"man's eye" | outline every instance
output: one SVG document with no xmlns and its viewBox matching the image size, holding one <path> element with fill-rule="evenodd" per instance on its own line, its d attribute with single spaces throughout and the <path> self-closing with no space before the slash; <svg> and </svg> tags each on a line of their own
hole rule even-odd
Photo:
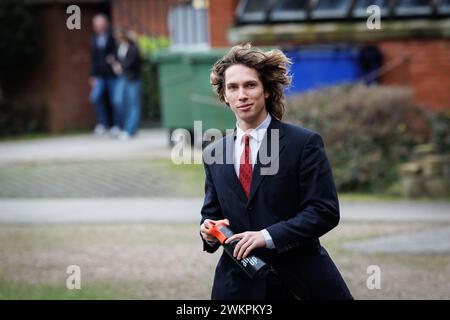
<svg viewBox="0 0 450 320">
<path fill-rule="evenodd" d="M 246 86 L 249 88 L 254 88 L 256 85 L 257 84 L 251 83 L 250 83 Z"/>
</svg>

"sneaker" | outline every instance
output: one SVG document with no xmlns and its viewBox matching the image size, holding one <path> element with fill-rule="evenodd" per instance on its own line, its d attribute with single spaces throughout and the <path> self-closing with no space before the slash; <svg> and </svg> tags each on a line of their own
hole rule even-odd
<svg viewBox="0 0 450 320">
<path fill-rule="evenodd" d="M 121 133 L 120 129 L 116 126 L 113 126 L 109 131 L 110 136 L 114 138 L 118 137 Z"/>
<path fill-rule="evenodd" d="M 97 124 L 94 130 L 94 135 L 98 136 L 102 136 L 105 135 L 106 132 L 106 128 L 102 125 L 101 124 Z"/>
<path fill-rule="evenodd" d="M 125 141 L 130 140 L 131 136 L 127 133 L 129 132 L 123 131 L 122 131 L 119 136 L 119 138 L 121 141 Z"/>
</svg>

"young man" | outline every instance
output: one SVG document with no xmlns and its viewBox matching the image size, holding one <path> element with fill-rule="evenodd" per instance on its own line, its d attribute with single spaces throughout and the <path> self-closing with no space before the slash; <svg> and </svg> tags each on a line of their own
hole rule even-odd
<svg viewBox="0 0 450 320">
<path fill-rule="evenodd" d="M 205 161 L 205 192 L 200 231 L 204 244 L 204 250 L 213 253 L 221 246 L 210 232 L 210 227 L 220 221 L 227 223 L 236 234 L 226 241 L 239 240 L 233 255 L 238 259 L 243 259 L 251 253 L 261 258 L 272 266 L 267 276 L 251 280 L 227 254 L 223 253 L 216 268 L 211 298 L 217 299 L 353 299 L 336 266 L 320 243 L 318 238 L 335 227 L 339 220 L 339 206 L 332 174 L 320 135 L 307 129 L 280 122 L 284 112 L 284 88 L 290 85 L 288 70 L 290 62 L 280 50 L 264 52 L 249 45 L 234 47 L 214 65 L 211 75 L 211 83 L 220 100 L 226 103 L 235 114 L 237 121 L 234 133 L 211 145 L 204 152 L 204 159 L 220 159 L 224 161 Z"/>
<path fill-rule="evenodd" d="M 91 103 L 95 108 L 97 119 L 97 124 L 94 130 L 95 135 L 102 135 L 106 134 L 107 130 L 110 126 L 110 122 L 108 118 L 108 111 L 104 102 L 104 95 L 107 91 L 110 102 L 113 106 L 111 111 L 112 115 L 112 124 L 110 132 L 113 136 L 119 133 L 119 123 L 118 115 L 116 111 L 117 107 L 114 104 L 114 98 L 116 79 L 110 62 L 114 59 L 116 48 L 116 43 L 109 29 L 109 21 L 106 15 L 102 14 L 96 14 L 93 18 L 92 22 L 93 26 L 94 34 L 91 41 L 91 69 L 89 81 L 91 87 L 91 91 L 89 99 Z"/>
</svg>

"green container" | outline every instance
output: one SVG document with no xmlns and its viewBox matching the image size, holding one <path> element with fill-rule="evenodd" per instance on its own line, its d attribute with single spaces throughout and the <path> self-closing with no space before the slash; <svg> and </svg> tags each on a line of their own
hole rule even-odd
<svg viewBox="0 0 450 320">
<path fill-rule="evenodd" d="M 176 129 L 183 128 L 193 132 L 194 126 L 194 121 L 202 121 L 202 128 L 203 132 L 208 129 L 215 128 L 225 132 L 226 129 L 231 129 L 235 127 L 236 120 L 234 115 L 227 105 L 219 102 L 210 84 L 210 71 L 214 63 L 227 52 L 223 50 L 209 50 L 211 51 L 188 52 L 160 51 L 154 54 L 151 58 L 158 66 L 161 114 L 163 127 L 168 128 L 171 132 Z"/>
</svg>

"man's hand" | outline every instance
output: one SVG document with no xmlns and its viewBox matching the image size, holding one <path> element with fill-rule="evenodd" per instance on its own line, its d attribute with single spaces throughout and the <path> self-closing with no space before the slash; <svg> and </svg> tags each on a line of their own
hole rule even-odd
<svg viewBox="0 0 450 320">
<path fill-rule="evenodd" d="M 112 64 L 112 68 L 114 72 L 116 75 L 120 75 L 122 72 L 123 71 L 121 66 L 120 63 L 116 62 Z"/>
<path fill-rule="evenodd" d="M 222 223 L 225 225 L 229 226 L 229 220 L 227 219 L 219 220 L 215 220 L 205 219 L 205 220 L 200 227 L 201 234 L 204 240 L 208 241 L 209 242 L 214 242 L 218 240 L 211 234 L 210 235 L 209 229 L 214 225 L 219 224 L 217 223 Z"/>
<path fill-rule="evenodd" d="M 248 231 L 243 233 L 235 234 L 224 242 L 229 243 L 234 240 L 239 239 L 241 240 L 236 244 L 233 255 L 239 260 L 244 259 L 249 255 L 251 251 L 257 248 L 266 248 L 266 242 L 264 237 L 261 231 Z"/>
<path fill-rule="evenodd" d="M 91 76 L 88 81 L 90 86 L 93 87 L 96 83 L 96 78 Z"/>
<path fill-rule="evenodd" d="M 108 55 L 107 55 L 105 60 L 106 60 L 107 63 L 112 65 L 113 64 L 117 61 L 116 60 L 114 56 L 115 55 L 110 54 Z"/>
</svg>

